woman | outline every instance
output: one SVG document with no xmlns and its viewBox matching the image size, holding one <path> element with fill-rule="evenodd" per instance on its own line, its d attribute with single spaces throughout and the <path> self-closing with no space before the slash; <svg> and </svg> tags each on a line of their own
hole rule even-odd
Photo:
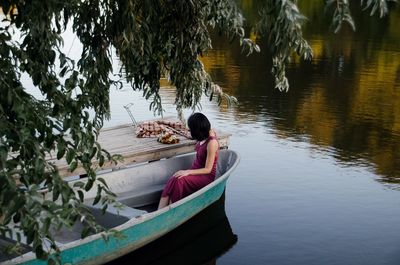
<svg viewBox="0 0 400 265">
<path fill-rule="evenodd" d="M 216 168 L 219 150 L 219 144 L 214 133 L 211 129 L 210 123 L 206 116 L 200 113 L 193 113 L 188 120 L 188 125 L 192 138 L 198 141 L 195 147 L 196 153 L 196 157 L 190 169 L 177 171 L 168 181 L 162 193 L 158 208 L 160 209 L 185 197 L 191 194 L 212 182 L 215 177 Z"/>
</svg>

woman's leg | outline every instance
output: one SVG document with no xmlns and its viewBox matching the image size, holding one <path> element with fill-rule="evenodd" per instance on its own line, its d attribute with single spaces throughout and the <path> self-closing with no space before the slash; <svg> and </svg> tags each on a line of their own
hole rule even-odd
<svg viewBox="0 0 400 265">
<path fill-rule="evenodd" d="M 158 209 L 160 209 L 166 207 L 168 205 L 169 205 L 170 200 L 169 196 L 165 196 L 167 197 L 161 197 L 158 207 Z"/>
</svg>

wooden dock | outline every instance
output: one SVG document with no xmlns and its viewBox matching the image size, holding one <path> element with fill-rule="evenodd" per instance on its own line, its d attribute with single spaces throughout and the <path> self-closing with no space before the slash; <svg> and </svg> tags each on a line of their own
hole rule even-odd
<svg viewBox="0 0 400 265">
<path fill-rule="evenodd" d="M 102 147 L 113 155 L 118 154 L 123 157 L 123 162 L 119 162 L 117 165 L 109 163 L 105 163 L 100 169 L 120 168 L 130 164 L 156 160 L 171 157 L 185 153 L 194 152 L 195 140 L 191 140 L 181 135 L 176 135 L 179 139 L 179 143 L 173 144 L 164 144 L 157 142 L 157 138 L 137 138 L 135 134 L 135 127 L 131 124 L 125 124 L 107 128 L 101 130 L 98 140 Z M 79 166 L 72 172 L 70 172 L 67 162 L 63 159 L 59 160 L 53 158 L 56 156 L 47 158 L 48 161 L 57 165 L 60 175 L 65 177 L 72 176 L 76 176 L 85 173 L 84 169 Z M 227 148 L 229 144 L 229 140 L 230 134 L 222 132 L 217 129 L 216 132 L 221 148 Z"/>
</svg>

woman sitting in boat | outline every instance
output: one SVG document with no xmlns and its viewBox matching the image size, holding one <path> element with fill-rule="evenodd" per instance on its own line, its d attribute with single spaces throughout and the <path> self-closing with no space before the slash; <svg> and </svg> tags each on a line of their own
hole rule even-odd
<svg viewBox="0 0 400 265">
<path fill-rule="evenodd" d="M 211 128 L 210 123 L 206 116 L 201 113 L 193 113 L 188 120 L 188 125 L 192 138 L 198 141 L 195 147 L 196 153 L 196 157 L 190 169 L 177 171 L 168 181 L 162 193 L 158 208 L 159 209 L 177 201 L 193 193 L 207 185 L 213 181 L 215 177 L 217 163 L 219 150 L 219 145 L 214 132 Z"/>
</svg>

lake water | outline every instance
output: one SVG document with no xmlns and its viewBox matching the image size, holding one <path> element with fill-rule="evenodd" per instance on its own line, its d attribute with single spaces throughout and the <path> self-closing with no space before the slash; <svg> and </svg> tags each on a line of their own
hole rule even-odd
<svg viewBox="0 0 400 265">
<path fill-rule="evenodd" d="M 329 19 L 323 15 L 323 1 L 300 1 L 300 8 L 309 19 L 304 29 L 304 34 L 314 50 L 314 60 L 306 63 L 295 58 L 287 71 L 291 88 L 287 93 L 274 90 L 266 44 L 260 41 L 262 52 L 248 57 L 240 53 L 240 47 L 215 35 L 213 41 L 213 50 L 202 60 L 215 81 L 239 100 L 240 105 L 229 108 L 204 99 L 202 112 L 210 118 L 213 126 L 232 134 L 230 148 L 239 152 L 242 161 L 229 181 L 226 189 L 225 210 L 230 227 L 238 239 L 229 246 L 209 248 L 219 237 L 218 233 L 195 245 L 199 252 L 212 256 L 206 264 L 272 264 L 331 265 L 335 264 L 390 265 L 400 264 L 400 56 L 400 6 L 392 6 L 389 17 L 379 19 L 357 9 L 353 10 L 358 31 L 354 32 L 345 25 L 339 34 L 329 33 Z M 137 93 L 133 94 L 129 88 L 112 93 L 112 118 L 107 125 L 130 121 L 122 106 L 134 101 L 133 113 L 138 120 L 153 118 L 147 103 Z M 166 88 L 161 90 L 167 115 L 176 115 L 174 108 L 174 89 Z M 255 1 L 242 1 L 240 5 L 249 22 L 255 21 L 259 4 Z M 158 242 L 142 253 L 142 258 L 157 253 L 175 239 Z M 184 265 L 185 256 L 177 252 L 167 260 Z M 124 258 L 124 264 L 136 264 L 134 260 L 140 260 L 140 252 Z M 192 224 L 188 230 L 199 230 L 198 225 Z M 164 264 L 161 258 L 150 264 Z M 198 260 L 187 263 L 200 264 Z"/>
</svg>

